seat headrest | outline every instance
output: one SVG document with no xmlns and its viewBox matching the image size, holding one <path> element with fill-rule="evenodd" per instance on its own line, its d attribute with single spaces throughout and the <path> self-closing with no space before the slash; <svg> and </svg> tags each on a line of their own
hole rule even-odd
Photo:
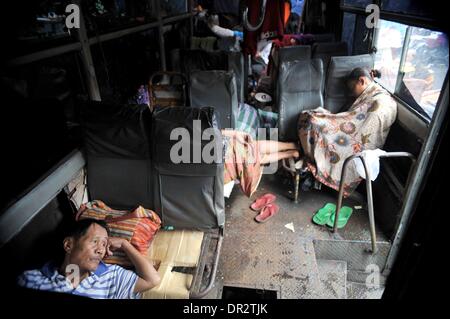
<svg viewBox="0 0 450 319">
<path fill-rule="evenodd" d="M 310 59 L 311 57 L 311 46 L 307 45 L 297 45 L 299 46 L 295 46 L 283 47 L 279 49 L 278 57 L 279 61 L 280 64 L 284 62 L 293 61 L 297 60 Z"/>
<path fill-rule="evenodd" d="M 344 95 L 347 90 L 345 80 L 349 73 L 355 68 L 360 67 L 365 68 L 372 69 L 374 65 L 374 56 L 369 54 L 363 55 L 334 57 L 331 58 L 331 59 L 328 71 L 326 87 L 326 96 L 340 96 Z"/>
<path fill-rule="evenodd" d="M 151 112 L 147 105 L 126 105 L 92 101 L 83 105 L 80 113 L 85 150 L 91 155 L 124 158 L 130 158 L 141 159 L 150 157 L 148 134 L 150 130 L 151 116 Z"/>
<path fill-rule="evenodd" d="M 353 99 L 349 94 L 346 84 L 346 78 L 353 69 L 357 67 L 360 67 L 372 69 L 374 65 L 374 56 L 369 54 L 364 55 L 348 56 L 337 56 L 331 58 L 327 74 L 327 78 L 325 88 L 325 107 L 330 111 L 334 113 L 342 111 L 344 107 L 349 106 Z"/>
<path fill-rule="evenodd" d="M 293 93 L 311 91 L 322 91 L 323 85 L 323 62 L 319 59 L 314 59 L 310 60 L 299 60 L 286 62 L 282 62 L 279 77 L 279 82 L 281 90 L 287 93 Z"/>
<path fill-rule="evenodd" d="M 195 71 L 190 74 L 190 105 L 193 107 L 201 107 L 210 106 L 214 107 L 218 114 L 218 121 L 221 128 L 233 128 L 238 108 L 238 97 L 235 72 L 215 70 L 213 71 Z"/>
</svg>

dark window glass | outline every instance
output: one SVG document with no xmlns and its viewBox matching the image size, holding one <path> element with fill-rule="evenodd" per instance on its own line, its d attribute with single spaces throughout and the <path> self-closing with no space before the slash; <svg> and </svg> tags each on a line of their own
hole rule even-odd
<svg viewBox="0 0 450 319">
<path fill-rule="evenodd" d="M 344 13 L 343 22 L 342 37 L 342 41 L 343 41 L 347 42 L 348 46 L 348 51 L 350 55 L 352 54 L 353 50 L 353 38 L 355 29 L 356 15 L 351 13 Z"/>
<path fill-rule="evenodd" d="M 373 3 L 373 0 L 344 0 L 344 5 L 349 6 L 361 8 L 365 8 L 368 5 Z"/>
<path fill-rule="evenodd" d="M 434 3 L 429 1 L 401 0 L 403 1 L 395 0 L 381 0 L 381 10 L 386 11 L 404 14 L 420 16 L 426 16 L 433 17 L 433 7 L 435 7 Z"/>
<path fill-rule="evenodd" d="M 2 163 L 4 168 L 1 179 L 6 187 L 2 188 L 0 199 L 0 211 L 38 180 L 74 148 L 79 146 L 80 138 L 76 108 L 81 98 L 86 96 L 86 89 L 83 85 L 81 62 L 77 54 L 72 53 L 54 57 L 21 67 L 4 71 L 0 78 L 2 89 L 2 97 L 5 102 L 1 111 L 0 122 L 0 131 L 2 150 Z"/>
<path fill-rule="evenodd" d="M 161 15 L 162 17 L 179 15 L 180 14 L 187 13 L 187 0 L 160 0 L 161 10 Z"/>
<path fill-rule="evenodd" d="M 115 31 L 126 28 L 140 25 L 151 22 L 156 20 L 152 6 L 153 1 L 143 0 L 87 0 L 82 2 L 85 19 L 86 28 L 89 36 L 94 36 Z"/>
</svg>

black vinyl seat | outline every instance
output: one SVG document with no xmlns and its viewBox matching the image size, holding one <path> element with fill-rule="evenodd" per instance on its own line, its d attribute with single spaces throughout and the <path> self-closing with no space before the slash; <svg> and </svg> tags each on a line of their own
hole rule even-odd
<svg viewBox="0 0 450 319">
<path fill-rule="evenodd" d="M 212 107 L 201 108 L 185 107 L 172 107 L 168 108 L 156 108 L 153 113 L 152 128 L 152 138 L 154 142 L 152 149 L 154 168 L 154 187 L 155 211 L 160 212 L 163 223 L 165 225 L 183 229 L 214 229 L 224 226 L 224 201 L 223 188 L 224 168 L 222 158 L 216 158 L 210 163 L 202 157 L 196 160 L 196 155 L 201 155 L 210 141 L 202 140 L 199 144 L 195 139 L 195 132 L 202 134 L 205 129 L 214 129 L 214 141 L 219 141 L 218 145 L 222 146 L 221 135 L 215 120 L 216 113 Z M 189 148 L 187 163 L 183 160 L 178 163 L 173 163 L 174 157 L 173 147 L 181 142 L 173 139 L 172 134 L 176 128 L 182 128 L 189 133 L 189 140 L 183 144 L 183 151 Z M 199 120 L 200 127 L 194 127 L 193 120 Z M 200 154 L 196 152 L 194 143 L 199 147 Z M 219 152 L 213 155 L 219 156 Z"/>
<path fill-rule="evenodd" d="M 236 78 L 234 72 L 220 71 L 195 71 L 190 74 L 190 82 L 189 89 L 190 103 L 191 107 L 205 107 L 210 106 L 215 108 L 217 114 L 219 126 L 223 129 L 235 127 L 235 120 L 237 119 L 239 108 L 238 95 L 236 87 Z"/>
<path fill-rule="evenodd" d="M 345 81 L 345 79 L 350 72 L 355 68 L 359 67 L 372 69 L 374 65 L 374 56 L 369 54 L 364 55 L 333 57 L 331 58 L 328 70 L 325 88 L 325 108 L 334 114 L 342 111 L 352 103 L 353 98 L 349 96 Z"/>
<path fill-rule="evenodd" d="M 332 57 L 337 56 L 348 56 L 348 46 L 346 42 L 332 42 L 330 43 L 315 43 L 312 48 L 312 58 L 318 58 L 323 61 L 324 69 L 324 73 L 326 76 L 328 69 L 329 64 Z"/>
<path fill-rule="evenodd" d="M 298 45 L 296 46 L 291 46 L 287 47 L 275 48 L 271 52 L 273 60 L 273 65 L 270 76 L 276 91 L 276 84 L 278 80 L 281 64 L 285 62 L 301 60 L 307 60 L 311 59 L 312 49 L 310 45 Z"/>
<path fill-rule="evenodd" d="M 324 101 L 322 92 L 324 83 L 323 62 L 319 59 L 313 59 L 311 60 L 304 60 L 285 62 L 281 64 L 280 73 L 277 83 L 277 91 L 276 102 L 278 106 L 279 114 L 278 122 L 279 136 L 279 140 L 284 141 L 298 141 L 297 124 L 299 115 L 302 111 L 316 108 L 324 105 Z"/>
<path fill-rule="evenodd" d="M 84 144 L 84 149 L 87 159 L 87 182 L 90 199 L 102 200 L 111 207 L 117 209 L 132 209 L 139 205 L 149 208 L 153 208 L 151 175 L 152 168 L 149 136 L 151 119 L 151 113 L 147 105 L 118 105 L 101 102 L 88 102 L 83 107 L 81 112 Z"/>
<path fill-rule="evenodd" d="M 176 49 L 171 52 L 172 67 L 174 71 L 183 73 L 188 76 L 195 71 L 206 71 L 219 70 L 231 72 L 235 74 L 237 94 L 239 102 L 244 102 L 244 87 L 245 83 L 244 79 L 245 75 L 244 64 L 244 55 L 240 52 L 235 52 L 217 51 L 209 52 L 197 49 Z"/>
</svg>

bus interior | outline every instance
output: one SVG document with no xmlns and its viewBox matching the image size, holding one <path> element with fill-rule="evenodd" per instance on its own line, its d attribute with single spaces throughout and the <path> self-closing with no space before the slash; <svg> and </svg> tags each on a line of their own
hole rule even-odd
<svg viewBox="0 0 450 319">
<path fill-rule="evenodd" d="M 89 201 L 100 200 L 113 209 L 133 209 L 139 205 L 160 214 L 163 224 L 152 245 L 168 249 L 159 258 L 163 286 L 145 294 L 144 298 L 267 299 L 382 299 L 400 254 L 437 155 L 443 146 L 442 137 L 447 125 L 449 51 L 447 27 L 434 1 L 394 0 L 270 0 L 250 1 L 228 0 L 62 0 L 24 2 L 17 0 L 8 4 L 12 16 L 2 22 L 3 39 L 1 80 L 6 102 L 2 111 L 2 136 L 5 163 L 0 213 L 0 245 L 3 273 L 8 273 L 7 284 L 13 286 L 18 275 L 25 270 L 39 267 L 62 248 L 57 236 L 82 205 Z M 393 97 L 397 105 L 397 117 L 382 148 L 387 154 L 379 158 L 379 174 L 375 180 L 362 181 L 348 197 L 316 180 L 289 161 L 280 161 L 264 173 L 256 191 L 249 199 L 238 186 L 223 188 L 223 166 L 164 165 L 157 161 L 168 145 L 154 138 L 156 124 L 164 127 L 166 118 L 155 124 L 155 108 L 214 107 L 220 127 L 251 131 L 256 139 L 274 139 L 293 142 L 297 139 L 297 122 L 300 112 L 321 106 L 335 114 L 351 101 L 345 90 L 344 76 L 357 67 L 380 70 L 381 78 L 374 80 Z M 344 228 L 313 224 L 313 216 L 327 204 L 351 208 L 353 213 Z M 267 193 L 275 194 L 279 212 L 264 223 L 255 222 L 256 213 L 249 208 L 255 199 Z M 79 26 L 72 28 L 67 27 L 67 5 L 75 4 L 80 11 Z M 263 30 L 268 20 L 282 23 L 277 35 Z M 253 111 L 243 114 L 243 105 Z"/>
</svg>

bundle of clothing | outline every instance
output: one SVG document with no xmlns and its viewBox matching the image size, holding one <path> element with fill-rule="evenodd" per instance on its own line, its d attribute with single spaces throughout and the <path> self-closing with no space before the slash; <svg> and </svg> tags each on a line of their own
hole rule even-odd
<svg viewBox="0 0 450 319">
<path fill-rule="evenodd" d="M 245 54 L 249 54 L 254 57 L 257 51 L 257 44 L 259 40 L 280 39 L 283 37 L 286 24 L 290 14 L 290 5 L 288 1 L 271 0 L 267 0 L 264 18 L 259 15 L 262 15 L 260 8 L 262 0 L 248 0 L 246 3 L 248 10 L 248 22 L 255 26 L 261 18 L 264 20 L 260 28 L 255 31 L 244 31 L 244 39 L 243 50 Z"/>
</svg>

